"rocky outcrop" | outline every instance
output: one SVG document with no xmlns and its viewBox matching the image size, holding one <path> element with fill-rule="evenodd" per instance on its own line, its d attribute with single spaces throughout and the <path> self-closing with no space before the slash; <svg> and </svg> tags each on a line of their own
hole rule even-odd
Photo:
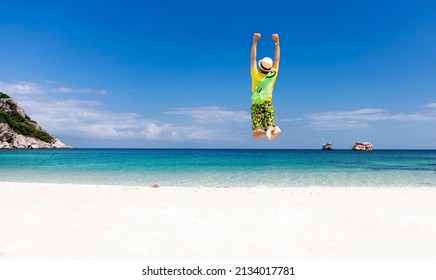
<svg viewBox="0 0 436 280">
<path fill-rule="evenodd" d="M 26 115 L 24 109 L 18 106 L 18 104 L 11 98 L 5 94 L 0 92 L 0 149 L 31 149 L 66 148 L 73 148 L 66 145 L 48 133 L 40 126 Z"/>
</svg>

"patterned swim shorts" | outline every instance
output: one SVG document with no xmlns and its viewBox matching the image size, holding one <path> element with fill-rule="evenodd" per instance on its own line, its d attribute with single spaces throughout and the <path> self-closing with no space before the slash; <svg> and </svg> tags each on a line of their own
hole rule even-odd
<svg viewBox="0 0 436 280">
<path fill-rule="evenodd" d="M 262 129 L 266 130 L 268 126 L 272 126 L 275 127 L 274 118 L 274 108 L 271 102 L 266 101 L 262 104 L 253 104 L 251 108 L 252 128 L 252 130 Z"/>
</svg>

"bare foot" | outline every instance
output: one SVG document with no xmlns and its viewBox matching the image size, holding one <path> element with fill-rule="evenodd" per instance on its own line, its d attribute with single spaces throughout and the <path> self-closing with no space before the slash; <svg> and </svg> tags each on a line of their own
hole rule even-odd
<svg viewBox="0 0 436 280">
<path fill-rule="evenodd" d="M 272 132 L 274 129 L 274 127 L 270 126 L 267 128 L 266 134 L 266 138 L 267 136 L 268 140 L 272 140 Z"/>
<path fill-rule="evenodd" d="M 275 126 L 274 130 L 272 132 L 270 141 L 271 140 L 272 140 L 278 136 L 280 134 L 281 130 L 278 126 Z"/>
<path fill-rule="evenodd" d="M 258 129 L 254 131 L 253 132 L 253 138 L 254 140 L 258 140 L 258 139 L 263 137 L 266 136 L 266 132 L 262 130 Z"/>
</svg>

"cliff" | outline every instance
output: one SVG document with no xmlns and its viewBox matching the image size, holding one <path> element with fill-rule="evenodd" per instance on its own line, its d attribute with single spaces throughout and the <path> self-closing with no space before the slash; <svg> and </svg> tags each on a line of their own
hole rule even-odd
<svg viewBox="0 0 436 280">
<path fill-rule="evenodd" d="M 0 149 L 30 149 L 53 148 L 72 148 L 64 144 L 53 136 L 48 133 L 40 126 L 26 115 L 24 109 L 18 106 L 18 105 L 14 100 L 4 93 L 0 92 Z"/>
</svg>

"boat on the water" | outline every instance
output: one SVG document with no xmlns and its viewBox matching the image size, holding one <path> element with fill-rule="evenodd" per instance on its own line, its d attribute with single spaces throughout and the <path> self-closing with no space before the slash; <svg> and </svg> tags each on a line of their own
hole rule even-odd
<svg viewBox="0 0 436 280">
<path fill-rule="evenodd" d="M 372 146 L 371 142 L 357 142 L 352 146 L 352 150 L 359 151 L 372 151 L 373 149 L 373 144 Z"/>
<path fill-rule="evenodd" d="M 332 144 L 327 142 L 328 143 L 324 143 L 322 147 L 322 150 L 332 150 L 333 148 L 332 149 Z"/>
</svg>

